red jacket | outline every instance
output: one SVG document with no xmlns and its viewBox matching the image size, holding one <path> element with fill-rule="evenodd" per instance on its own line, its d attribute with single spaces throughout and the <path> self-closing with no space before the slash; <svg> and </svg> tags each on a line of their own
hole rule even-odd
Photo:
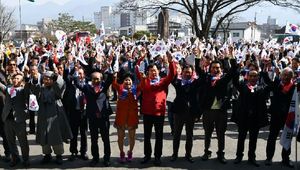
<svg viewBox="0 0 300 170">
<path fill-rule="evenodd" d="M 173 63 L 169 65 L 169 70 L 170 70 L 167 77 L 160 79 L 159 83 L 154 85 L 150 85 L 150 81 L 152 81 L 148 78 L 143 79 L 140 81 L 144 81 L 142 88 L 142 114 L 149 115 L 157 116 L 161 116 L 165 115 L 166 109 L 166 101 L 168 86 L 170 84 L 174 77 L 175 73 L 175 64 Z"/>
</svg>

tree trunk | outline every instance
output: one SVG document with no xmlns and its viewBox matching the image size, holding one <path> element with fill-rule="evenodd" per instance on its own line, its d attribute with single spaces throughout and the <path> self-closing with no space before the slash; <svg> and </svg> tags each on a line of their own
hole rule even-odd
<svg viewBox="0 0 300 170">
<path fill-rule="evenodd" d="M 158 21 L 158 34 L 160 34 L 161 38 L 165 40 L 167 40 L 169 36 L 169 13 L 167 9 L 163 8 L 162 7 L 160 14 L 159 12 Z"/>
</svg>

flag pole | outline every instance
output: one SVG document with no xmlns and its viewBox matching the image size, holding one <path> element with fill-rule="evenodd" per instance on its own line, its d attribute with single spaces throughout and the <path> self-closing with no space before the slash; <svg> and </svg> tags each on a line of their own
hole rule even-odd
<svg viewBox="0 0 300 170">
<path fill-rule="evenodd" d="M 20 29 L 20 34 L 21 42 L 23 37 L 22 32 L 22 20 L 21 7 L 21 1 L 19 0 L 19 15 Z"/>
</svg>

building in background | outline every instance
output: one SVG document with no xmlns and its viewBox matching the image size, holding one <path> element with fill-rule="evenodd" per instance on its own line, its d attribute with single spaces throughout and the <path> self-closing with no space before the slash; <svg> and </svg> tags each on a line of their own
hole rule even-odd
<svg viewBox="0 0 300 170">
<path fill-rule="evenodd" d="M 101 12 L 94 12 L 94 24 L 95 24 L 97 29 L 100 29 L 101 28 L 102 16 Z"/>
<path fill-rule="evenodd" d="M 49 33 L 49 31 L 52 31 L 48 29 L 48 25 L 52 22 L 52 19 L 48 18 L 43 18 L 42 21 L 38 21 L 37 24 L 37 26 L 39 30 L 42 34 L 47 33 Z"/>
<path fill-rule="evenodd" d="M 223 41 L 226 40 L 231 34 L 232 40 L 233 42 L 237 42 L 240 40 L 248 41 L 249 42 L 260 41 L 261 39 L 261 31 L 258 26 L 255 22 L 237 22 L 235 23 L 231 23 L 227 29 L 225 30 L 221 28 L 218 29 L 216 33 Z M 214 25 L 211 29 L 211 32 L 217 27 L 215 26 Z"/>
<path fill-rule="evenodd" d="M 269 16 L 268 15 L 267 21 L 268 22 L 261 25 L 259 25 L 259 29 L 260 28 L 262 32 L 261 37 L 261 39 L 269 39 L 275 35 L 275 30 L 279 30 L 281 28 L 277 23 L 277 19 L 273 18 L 272 18 Z"/>
<path fill-rule="evenodd" d="M 28 24 L 22 24 L 21 29 L 22 30 L 15 30 L 14 36 L 13 34 L 14 39 L 26 41 L 27 39 L 31 37 L 31 38 L 40 37 L 41 35 L 41 33 L 39 29 L 38 25 Z"/>
</svg>

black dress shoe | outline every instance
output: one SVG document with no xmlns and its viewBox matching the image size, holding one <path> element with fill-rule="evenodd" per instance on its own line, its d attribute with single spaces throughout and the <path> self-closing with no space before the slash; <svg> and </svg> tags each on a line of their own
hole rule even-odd
<svg viewBox="0 0 300 170">
<path fill-rule="evenodd" d="M 145 156 L 141 162 L 141 164 L 145 164 L 149 162 L 151 159 L 150 157 Z"/>
<path fill-rule="evenodd" d="M 41 163 L 44 164 L 49 163 L 52 159 L 52 158 L 51 154 L 46 154 L 43 158 Z"/>
<path fill-rule="evenodd" d="M 208 160 L 211 156 L 211 152 L 209 151 L 207 152 L 205 152 L 203 156 L 200 158 L 204 161 Z"/>
<path fill-rule="evenodd" d="M 226 164 L 227 162 L 227 161 L 224 156 L 225 155 L 219 155 L 217 158 L 219 161 L 220 162 L 223 164 Z"/>
<path fill-rule="evenodd" d="M 272 160 L 268 159 L 266 159 L 265 162 L 264 162 L 266 166 L 271 166 L 272 164 Z"/>
<path fill-rule="evenodd" d="M 70 161 L 74 161 L 77 156 L 77 154 L 76 153 L 72 153 L 69 158 L 68 160 Z"/>
<path fill-rule="evenodd" d="M 14 155 L 11 159 L 9 166 L 12 167 L 14 167 L 20 162 L 20 158 L 18 157 L 14 157 Z"/>
<path fill-rule="evenodd" d="M 185 158 L 188 162 L 193 163 L 194 163 L 194 160 L 191 155 L 185 155 Z"/>
<path fill-rule="evenodd" d="M 155 158 L 154 163 L 155 166 L 160 166 L 161 165 L 161 161 L 160 158 Z"/>
<path fill-rule="evenodd" d="M 283 160 L 282 162 L 284 166 L 291 168 L 294 168 L 294 164 L 289 160 Z"/>
<path fill-rule="evenodd" d="M 6 155 L 3 157 L 2 156 L 3 161 L 7 163 L 11 161 L 10 155 L 8 154 Z"/>
<path fill-rule="evenodd" d="M 254 159 L 249 159 L 248 162 L 249 163 L 257 167 L 259 167 L 260 166 L 258 162 Z"/>
<path fill-rule="evenodd" d="M 99 161 L 99 159 L 96 159 L 94 158 L 90 161 L 89 166 L 91 167 L 95 167 Z"/>
<path fill-rule="evenodd" d="M 55 161 L 57 165 L 62 165 L 63 163 L 62 155 L 56 155 L 56 161 Z"/>
<path fill-rule="evenodd" d="M 30 165 L 30 164 L 29 160 L 24 160 L 22 163 L 22 164 L 24 168 L 28 168 Z"/>
<path fill-rule="evenodd" d="M 111 164 L 109 160 L 104 160 L 103 164 L 105 167 L 109 167 Z"/>
<path fill-rule="evenodd" d="M 84 160 L 88 160 L 89 158 L 87 154 L 85 153 L 80 155 L 80 159 Z"/>
<path fill-rule="evenodd" d="M 239 164 L 242 160 L 243 157 L 239 156 L 237 156 L 234 161 L 234 164 Z"/>
<path fill-rule="evenodd" d="M 173 154 L 171 157 L 171 161 L 170 159 L 171 162 L 175 162 L 178 158 L 177 154 Z"/>
</svg>

